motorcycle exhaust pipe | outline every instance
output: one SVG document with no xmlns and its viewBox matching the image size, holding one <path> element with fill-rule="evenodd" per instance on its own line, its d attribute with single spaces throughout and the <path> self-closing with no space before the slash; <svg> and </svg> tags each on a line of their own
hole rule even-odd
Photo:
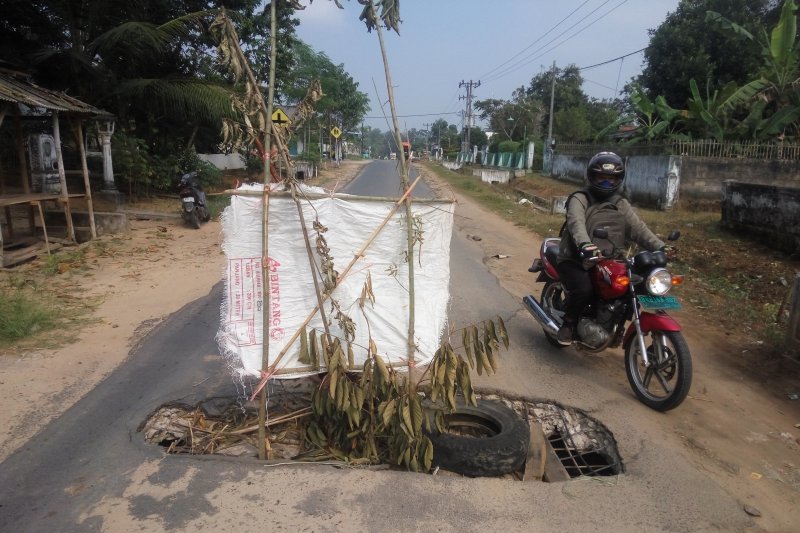
<svg viewBox="0 0 800 533">
<path fill-rule="evenodd" d="M 544 310 L 532 295 L 527 295 L 522 298 L 523 303 L 528 310 L 546 331 L 554 335 L 558 334 L 559 327 L 553 320 Z"/>
</svg>

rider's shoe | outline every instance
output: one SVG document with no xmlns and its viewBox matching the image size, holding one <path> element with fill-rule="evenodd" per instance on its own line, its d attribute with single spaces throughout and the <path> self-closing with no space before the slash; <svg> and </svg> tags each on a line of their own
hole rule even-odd
<svg viewBox="0 0 800 533">
<path fill-rule="evenodd" d="M 559 344 L 563 346 L 569 346 L 573 343 L 574 337 L 574 327 L 572 323 L 565 322 L 561 327 L 557 333 L 556 338 Z"/>
</svg>

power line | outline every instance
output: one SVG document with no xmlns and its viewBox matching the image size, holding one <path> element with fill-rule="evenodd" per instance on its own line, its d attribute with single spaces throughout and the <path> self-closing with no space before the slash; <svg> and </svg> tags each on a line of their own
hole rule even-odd
<svg viewBox="0 0 800 533">
<path fill-rule="evenodd" d="M 540 57 L 546 53 L 551 51 L 570 38 L 566 39 L 552 48 L 535 57 L 532 57 L 546 47 L 580 24 L 612 0 L 605 0 L 605 1 L 573 24 L 547 42 L 542 45 L 523 58 L 511 65 L 501 72 L 491 77 L 490 81 L 497 79 L 517 70 L 517 68 L 523 66 Z M 608 12 L 595 20 L 592 24 L 607 16 Z M 585 27 L 592 26 L 590 24 Z M 581 31 L 586 28 L 582 28 Z M 573 37 L 578 34 L 574 34 Z"/>
<path fill-rule="evenodd" d="M 437 113 L 417 114 L 397 115 L 398 118 L 423 117 L 428 116 L 455 115 L 458 115 L 462 113 L 459 111 L 457 112 L 443 112 Z M 383 116 L 367 116 L 362 119 L 383 119 Z"/>
<path fill-rule="evenodd" d="M 590 0 L 585 0 L 582 4 L 575 9 L 565 17 L 558 22 L 546 32 L 539 37 L 526 47 L 503 63 L 479 77 L 485 78 L 505 65 L 521 54 L 529 49 L 535 44 L 554 30 L 566 20 L 588 3 Z"/>
<path fill-rule="evenodd" d="M 533 61 L 542 57 L 556 49 L 563 44 L 573 38 L 579 35 L 584 31 L 604 18 L 616 10 L 629 0 L 623 0 L 615 6 L 596 18 L 591 23 L 587 24 L 571 35 L 557 43 L 553 46 L 534 57 L 530 57 L 546 46 L 552 43 L 569 31 L 585 20 L 592 14 L 611 1 L 607 0 L 606 1 L 576 23 L 541 47 L 507 69 L 491 78 L 492 81 L 516 71 L 520 67 L 527 65 Z"/>
<path fill-rule="evenodd" d="M 579 67 L 578 71 L 579 70 L 587 70 L 596 67 L 604 65 L 639 53 L 647 49 L 643 48 L 638 50 L 618 57 L 599 63 L 585 67 Z"/>
</svg>

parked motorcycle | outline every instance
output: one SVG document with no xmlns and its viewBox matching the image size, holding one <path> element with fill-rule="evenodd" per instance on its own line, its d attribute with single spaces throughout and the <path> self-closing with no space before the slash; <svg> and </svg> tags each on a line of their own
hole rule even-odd
<svg viewBox="0 0 800 533">
<path fill-rule="evenodd" d="M 666 268 L 668 258 L 664 251 L 642 251 L 630 257 L 619 257 L 619 251 L 614 251 L 610 256 L 592 258 L 590 274 L 594 291 L 593 301 L 585 309 L 577 324 L 577 347 L 594 353 L 622 345 L 624 349 L 624 362 L 629 383 L 641 402 L 657 411 L 667 411 L 680 405 L 688 394 L 692 380 L 692 365 L 690 351 L 677 322 L 665 310 L 681 308 L 677 298 L 667 294 L 672 287 L 682 283 L 684 277 L 671 274 Z M 539 258 L 535 259 L 528 271 L 538 273 L 537 282 L 545 283 L 541 294 L 541 304 L 531 295 L 523 297 L 523 303 L 541 325 L 549 342 L 555 346 L 563 347 L 557 340 L 556 335 L 563 321 L 565 294 L 556 266 L 560 238 L 546 238 L 542 244 Z M 593 234 L 599 238 L 608 238 L 605 230 L 599 229 Z M 667 239 L 674 242 L 681 234 L 674 231 Z"/>
<path fill-rule="evenodd" d="M 207 207 L 205 194 L 197 178 L 198 172 L 190 172 L 182 176 L 179 182 L 178 189 L 182 204 L 182 217 L 189 225 L 195 229 L 200 229 L 200 222 L 207 222 L 210 218 L 210 214 Z"/>
</svg>

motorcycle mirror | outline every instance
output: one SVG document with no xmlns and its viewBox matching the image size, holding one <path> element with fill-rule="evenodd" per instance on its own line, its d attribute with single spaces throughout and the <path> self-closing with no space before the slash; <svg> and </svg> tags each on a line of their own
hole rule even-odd
<svg viewBox="0 0 800 533">
<path fill-rule="evenodd" d="M 606 229 L 600 228 L 596 228 L 593 232 L 593 236 L 598 238 L 601 239 L 607 239 L 608 237 L 608 232 Z"/>
<path fill-rule="evenodd" d="M 672 241 L 678 240 L 681 234 L 679 230 L 674 230 L 668 235 L 667 240 Z"/>
</svg>

